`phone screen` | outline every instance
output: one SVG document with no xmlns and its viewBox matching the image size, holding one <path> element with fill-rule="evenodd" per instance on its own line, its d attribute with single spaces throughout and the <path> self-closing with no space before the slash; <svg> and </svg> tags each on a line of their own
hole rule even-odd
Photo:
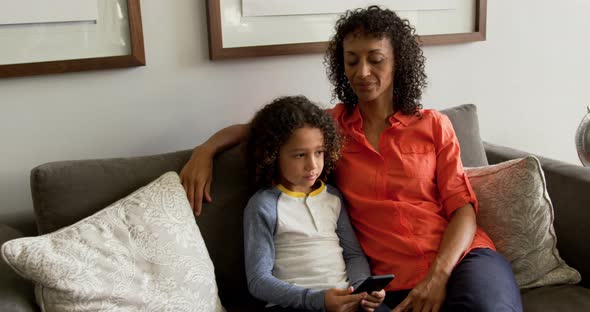
<svg viewBox="0 0 590 312">
<path fill-rule="evenodd" d="M 363 292 L 370 293 L 374 291 L 379 291 L 388 285 L 395 277 L 392 273 L 387 275 L 383 275 L 371 276 L 366 279 L 355 289 L 353 293 L 356 294 Z"/>
</svg>

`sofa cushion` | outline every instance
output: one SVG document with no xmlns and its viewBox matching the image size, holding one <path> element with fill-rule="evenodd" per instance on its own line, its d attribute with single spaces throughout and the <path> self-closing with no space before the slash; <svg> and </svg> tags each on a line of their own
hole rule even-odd
<svg viewBox="0 0 590 312">
<path fill-rule="evenodd" d="M 197 308 L 209 311 L 223 311 L 217 292 L 214 270 L 205 245 L 195 221 L 184 190 L 176 173 L 170 171 L 154 181 L 95 214 L 76 223 L 49 234 L 12 240 L 2 245 L 2 256 L 19 274 L 36 282 L 37 300 L 43 311 L 91 311 L 112 309 L 158 311 L 164 310 L 187 311 Z"/>
<path fill-rule="evenodd" d="M 537 156 L 542 165 L 553 207 L 555 218 L 553 224 L 558 238 L 559 238 L 557 246 L 561 257 L 570 265 L 578 270 L 582 276 L 582 285 L 590 289 L 590 248 L 585 248 L 583 241 L 579 237 L 590 237 L 590 227 L 588 221 L 590 217 L 590 191 L 590 168 L 553 159 Z M 484 142 L 488 158 L 491 163 L 497 163 L 511 159 L 526 157 L 528 153 L 516 149 Z"/>
<path fill-rule="evenodd" d="M 96 212 L 107 205 L 123 197 L 168 171 L 179 172 L 190 157 L 191 150 L 164 154 L 139 157 L 55 162 L 41 165 L 31 171 L 31 186 L 33 201 L 39 229 L 43 233 L 51 232 L 80 220 Z M 205 205 L 201 215 L 196 220 L 215 267 L 215 274 L 221 299 L 223 306 L 249 307 L 253 308 L 238 311 L 258 311 L 263 304 L 255 299 L 249 294 L 246 283 L 243 253 L 243 241 L 242 220 L 243 210 L 251 194 L 247 184 L 247 172 L 241 146 L 237 146 L 220 154 L 215 158 L 211 190 L 214 201 Z"/>
<path fill-rule="evenodd" d="M 475 167 L 488 165 L 485 150 L 480 136 L 478 119 L 476 106 L 472 104 L 465 104 L 462 105 L 442 110 L 440 112 L 448 116 L 452 124 L 460 144 L 461 152 L 461 158 L 464 166 L 469 167 Z"/>
<path fill-rule="evenodd" d="M 247 171 L 244 154 L 244 145 L 239 145 L 220 154 L 215 158 L 211 188 L 212 203 L 204 203 L 202 212 L 197 221 L 201 229 L 212 259 L 215 265 L 220 295 L 223 304 L 228 307 L 228 311 L 263 311 L 264 304 L 250 295 L 247 286 L 244 259 L 243 213 L 249 199 L 253 192 L 252 186 L 248 184 Z M 230 310 L 230 306 L 241 307 L 236 310 Z"/>
<path fill-rule="evenodd" d="M 527 290 L 522 292 L 522 299 L 524 311 L 529 312 L 547 312 L 586 311 L 590 311 L 590 289 L 572 285 L 562 285 L 558 286 L 548 286 Z"/>
<path fill-rule="evenodd" d="M 37 309 L 34 298 L 33 291 L 33 287 L 32 283 L 16 274 L 7 264 L 3 259 L 0 259 L 0 311 L 24 312 L 27 311 L 36 311 Z M 5 225 L 0 224 L 0 246 L 7 241 L 22 237 L 22 234 L 16 230 Z"/>
<path fill-rule="evenodd" d="M 549 197 L 540 163 L 533 155 L 523 158 L 517 159 L 494 165 L 476 168 L 466 168 L 466 173 L 477 196 L 479 202 L 478 223 L 495 243 L 497 248 L 510 262 L 518 284 L 520 288 L 529 288 L 547 285 L 566 284 L 574 284 L 580 282 L 580 274 L 569 266 L 562 260 L 556 247 L 557 240 L 553 226 L 553 208 Z"/>
</svg>

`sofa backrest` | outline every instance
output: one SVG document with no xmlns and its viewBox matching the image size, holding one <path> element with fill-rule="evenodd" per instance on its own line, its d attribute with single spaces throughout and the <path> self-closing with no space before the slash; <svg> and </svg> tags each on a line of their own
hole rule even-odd
<svg viewBox="0 0 590 312">
<path fill-rule="evenodd" d="M 98 211 L 169 171 L 179 172 L 190 157 L 190 150 L 142 157 L 54 162 L 38 166 L 31 171 L 31 188 L 39 233 L 48 233 L 74 223 Z M 259 304 L 248 295 L 244 270 L 242 220 L 243 210 L 250 196 L 246 168 L 241 147 L 235 147 L 217 156 L 214 162 L 213 178 L 211 187 L 213 203 L 204 205 L 202 215 L 196 219 L 215 267 L 220 296 L 223 304 L 230 311 L 256 310 L 256 308 L 247 308 Z M 464 105 L 443 111 L 452 121 L 462 148 L 462 159 L 466 166 L 479 166 L 487 164 L 478 129 L 476 110 L 474 105 Z M 236 309 L 230 308 L 232 306 L 241 307 Z"/>
</svg>

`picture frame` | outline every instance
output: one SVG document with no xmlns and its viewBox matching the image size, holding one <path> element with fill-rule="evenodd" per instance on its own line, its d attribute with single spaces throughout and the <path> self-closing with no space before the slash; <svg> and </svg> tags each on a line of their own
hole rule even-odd
<svg viewBox="0 0 590 312">
<path fill-rule="evenodd" d="M 323 53 L 327 47 L 327 42 L 302 42 L 282 44 L 257 44 L 227 47 L 223 45 L 224 39 L 222 28 L 224 15 L 222 12 L 221 0 L 207 0 L 207 12 L 209 44 L 209 56 L 211 60 L 218 60 L 238 58 L 258 57 L 282 55 L 304 54 L 311 53 Z M 419 36 L 419 40 L 422 45 L 438 45 L 463 43 L 481 41 L 485 41 L 486 37 L 486 28 L 487 0 L 474 0 L 474 5 L 473 20 L 474 30 L 470 32 L 441 34 L 432 34 Z"/>
<path fill-rule="evenodd" d="M 130 49 L 130 53 L 125 55 L 119 55 L 83 58 L 74 58 L 61 60 L 41 61 L 0 65 L 0 78 L 63 73 L 130 67 L 145 66 L 146 62 L 145 57 L 143 33 L 140 4 L 140 0 L 126 0 L 127 4 L 128 34 L 129 42 L 125 42 L 124 45 L 129 45 Z M 104 4 L 111 4 L 119 2 L 108 1 Z"/>
</svg>

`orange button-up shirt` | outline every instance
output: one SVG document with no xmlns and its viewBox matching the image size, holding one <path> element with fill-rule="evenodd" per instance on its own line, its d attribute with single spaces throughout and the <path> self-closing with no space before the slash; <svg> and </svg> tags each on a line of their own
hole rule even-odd
<svg viewBox="0 0 590 312">
<path fill-rule="evenodd" d="M 436 256 L 446 228 L 454 211 L 469 203 L 473 205 L 477 214 L 477 200 L 465 175 L 460 157 L 460 147 L 451 123 L 445 115 L 433 110 L 421 110 L 422 117 L 403 115 L 398 111 L 389 118 L 391 126 L 381 134 L 378 153 L 367 140 L 362 130 L 363 121 L 358 107 L 349 115 L 343 104 L 337 104 L 330 112 L 338 124 L 345 138 L 342 157 L 338 162 L 335 173 L 336 183 L 349 205 L 348 210 L 359 241 L 370 262 L 372 274 L 395 274 L 397 279 L 385 289 L 389 291 L 414 288 L 426 275 Z M 495 248 L 491 240 L 478 226 L 473 242 L 465 254 L 475 248 Z"/>
</svg>

